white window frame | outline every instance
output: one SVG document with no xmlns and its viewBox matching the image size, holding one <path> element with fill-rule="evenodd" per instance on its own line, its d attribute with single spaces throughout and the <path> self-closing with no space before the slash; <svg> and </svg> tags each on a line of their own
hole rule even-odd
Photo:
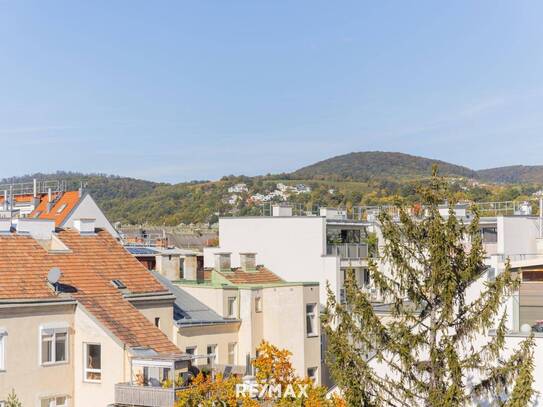
<svg viewBox="0 0 543 407">
<path fill-rule="evenodd" d="M 68 399 L 68 395 L 55 395 L 57 396 L 52 396 L 40 398 L 40 407 L 44 401 L 54 401 L 53 407 L 68 407 L 69 404 Z M 57 404 L 57 399 L 62 397 L 66 399 L 64 404 Z M 51 406 L 51 404 L 48 405 Z"/>
<path fill-rule="evenodd" d="M 237 316 L 237 311 L 236 307 L 237 303 L 237 297 L 235 296 L 230 296 L 228 297 L 227 298 L 227 317 L 230 318 L 236 318 Z M 230 301 L 233 300 L 232 302 Z"/>
<path fill-rule="evenodd" d="M 213 352 L 214 356 L 208 356 L 207 360 L 207 364 L 210 365 L 216 366 L 218 362 L 218 345 L 216 344 L 208 344 L 206 348 L 206 354 L 209 355 L 210 355 L 209 348 L 212 347 L 213 349 L 212 354 Z M 210 363 L 210 360 L 212 360 L 212 363 Z"/>
<path fill-rule="evenodd" d="M 315 303 L 308 303 L 305 305 L 306 317 L 306 333 L 307 337 L 317 337 L 318 335 L 317 313 L 316 312 L 317 308 L 317 304 Z M 308 324 L 308 319 L 311 319 L 313 322 L 313 324 Z M 308 311 L 308 307 L 312 307 L 312 311 L 310 312 Z M 310 325 L 312 329 L 310 333 Z"/>
<path fill-rule="evenodd" d="M 198 355 L 197 354 L 197 349 L 199 348 L 195 345 L 196 346 L 186 346 L 185 349 L 185 353 L 190 354 L 194 356 Z M 193 351 L 193 353 L 189 353 L 188 350 L 188 349 L 192 349 Z"/>
<path fill-rule="evenodd" d="M 236 365 L 237 359 L 237 351 L 238 343 L 236 342 L 229 342 L 228 345 L 228 354 L 227 363 L 229 365 Z M 230 363 L 230 358 L 232 355 L 232 363 Z M 232 352 L 231 350 L 232 348 Z"/>
<path fill-rule="evenodd" d="M 6 351 L 7 331 L 5 330 L 0 328 L 0 373 L 6 371 Z M 2 407 L 2 403 L 0 400 L 0 407 Z"/>
<path fill-rule="evenodd" d="M 102 348 L 101 343 L 95 342 L 83 342 L 83 359 L 84 357 L 83 364 L 83 381 L 89 383 L 102 383 L 102 375 L 103 371 L 102 366 Z M 88 356 L 88 345 L 95 345 L 100 347 L 100 369 L 92 368 L 87 368 Z M 87 373 L 100 373 L 100 379 L 87 379 Z"/>
<path fill-rule="evenodd" d="M 50 327 L 48 326 L 41 326 L 39 332 L 39 366 L 47 366 L 65 364 L 69 363 L 69 331 L 67 326 Z M 62 334 L 63 332 L 65 335 L 65 360 L 56 361 L 56 350 L 57 334 Z M 52 347 L 51 352 L 51 361 L 43 361 L 43 337 L 45 333 L 52 335 L 51 344 Z"/>
</svg>

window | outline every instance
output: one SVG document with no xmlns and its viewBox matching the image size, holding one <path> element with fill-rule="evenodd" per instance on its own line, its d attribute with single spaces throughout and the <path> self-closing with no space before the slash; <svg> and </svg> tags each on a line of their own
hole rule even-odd
<svg viewBox="0 0 543 407">
<path fill-rule="evenodd" d="M 228 297 L 228 301 L 227 306 L 228 304 L 227 312 L 228 310 L 227 316 L 230 318 L 235 318 L 236 316 L 236 306 L 235 308 L 236 302 L 236 297 Z"/>
<path fill-rule="evenodd" d="M 314 385 L 317 383 L 317 375 L 318 369 L 317 367 L 307 368 L 307 377 L 311 380 Z"/>
<path fill-rule="evenodd" d="M 314 304 L 306 304 L 306 328 L 307 336 L 317 336 L 316 315 L 316 304 L 312 303 Z"/>
<path fill-rule="evenodd" d="M 259 313 L 262 312 L 262 297 L 256 297 L 255 300 L 255 312 Z"/>
<path fill-rule="evenodd" d="M 155 317 L 154 320 L 155 326 L 158 328 L 160 328 L 160 317 Z"/>
<path fill-rule="evenodd" d="M 67 361 L 68 343 L 68 339 L 67 328 L 56 328 L 52 329 L 46 328 L 41 330 L 41 364 L 44 365 L 58 363 L 62 363 Z"/>
<path fill-rule="evenodd" d="M 522 271 L 522 281 L 525 282 L 539 282 L 543 281 L 543 271 L 539 270 L 528 270 L 530 269 Z"/>
<path fill-rule="evenodd" d="M 85 345 L 84 343 L 85 363 L 84 380 L 90 382 L 101 382 L 101 344 L 86 343 Z"/>
<path fill-rule="evenodd" d="M 189 346 L 191 347 L 186 347 L 186 351 L 185 352 L 190 355 L 196 355 L 196 353 L 197 347 L 195 346 Z"/>
<path fill-rule="evenodd" d="M 67 401 L 67 397 L 65 396 L 56 396 L 58 397 L 53 397 L 49 398 L 41 399 L 41 407 L 66 407 L 68 406 Z"/>
<path fill-rule="evenodd" d="M 207 348 L 207 353 L 208 357 L 207 359 L 207 363 L 209 366 L 214 365 L 212 366 L 216 365 L 217 361 L 217 345 L 215 344 L 213 345 L 208 345 Z"/>
<path fill-rule="evenodd" d="M 228 346 L 228 364 L 230 365 L 234 365 L 236 361 L 236 357 L 237 343 L 229 343 Z"/>
<path fill-rule="evenodd" d="M 6 370 L 5 363 L 5 358 L 6 340 L 7 332 L 2 330 L 0 330 L 0 371 L 4 371 Z M 1 403 L 0 406 L 1 407 Z"/>
</svg>

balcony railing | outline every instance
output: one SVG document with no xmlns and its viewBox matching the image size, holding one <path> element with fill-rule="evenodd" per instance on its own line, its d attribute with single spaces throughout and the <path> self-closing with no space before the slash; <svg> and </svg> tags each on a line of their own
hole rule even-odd
<svg viewBox="0 0 543 407">
<path fill-rule="evenodd" d="M 144 386 L 132 385 L 128 383 L 120 383 L 115 385 L 115 404 L 120 405 L 154 407 L 173 407 L 176 400 L 176 392 L 184 388 L 167 388 Z"/>
<path fill-rule="evenodd" d="M 362 259 L 368 257 L 368 247 L 366 244 L 350 243 L 346 243 L 342 244 L 327 244 L 327 255 L 337 256 L 343 259 Z"/>
</svg>

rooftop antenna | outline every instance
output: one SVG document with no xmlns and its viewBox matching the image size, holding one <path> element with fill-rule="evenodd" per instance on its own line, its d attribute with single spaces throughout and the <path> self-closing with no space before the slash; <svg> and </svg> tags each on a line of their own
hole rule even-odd
<svg viewBox="0 0 543 407">
<path fill-rule="evenodd" d="M 59 268 L 55 267 L 49 270 L 47 277 L 48 283 L 52 285 L 54 288 L 55 292 L 57 292 L 57 285 L 61 276 L 61 272 Z"/>
</svg>

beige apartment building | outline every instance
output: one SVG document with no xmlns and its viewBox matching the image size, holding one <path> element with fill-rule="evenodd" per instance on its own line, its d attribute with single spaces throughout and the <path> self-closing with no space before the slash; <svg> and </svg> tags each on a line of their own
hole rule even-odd
<svg viewBox="0 0 543 407">
<path fill-rule="evenodd" d="M 13 389 L 25 407 L 90 407 L 114 405 L 148 405 L 146 399 L 159 400 L 160 405 L 173 405 L 176 390 L 188 376 L 191 356 L 182 353 L 174 343 L 173 306 L 175 297 L 160 283 L 104 229 L 96 228 L 93 219 L 74 219 L 72 228 L 57 228 L 54 219 L 20 218 L 15 221 L 10 211 L 1 211 L 0 216 L 0 401 L 5 400 Z M 171 387 L 165 386 L 171 378 Z"/>
<path fill-rule="evenodd" d="M 215 267 L 202 273 L 193 272 L 186 264 L 184 272 L 185 278 L 171 282 L 174 287 L 171 291 L 179 290 L 176 297 L 189 295 L 195 298 L 200 305 L 201 314 L 195 321 L 176 315 L 174 341 L 180 349 L 197 357 L 197 365 L 201 367 L 214 367 L 219 371 L 227 366 L 232 372 L 242 374 L 251 370 L 247 366 L 248 361 L 256 356 L 256 349 L 263 339 L 282 349 L 287 349 L 291 352 L 293 365 L 298 375 L 311 377 L 316 383 L 321 383 L 321 343 L 318 304 L 319 300 L 319 283 L 306 282 L 302 283 L 284 281 L 265 267 L 255 265 L 255 253 L 241 253 L 240 267 L 231 268 L 230 253 L 215 253 Z M 205 303 L 205 312 L 201 307 Z"/>
</svg>

